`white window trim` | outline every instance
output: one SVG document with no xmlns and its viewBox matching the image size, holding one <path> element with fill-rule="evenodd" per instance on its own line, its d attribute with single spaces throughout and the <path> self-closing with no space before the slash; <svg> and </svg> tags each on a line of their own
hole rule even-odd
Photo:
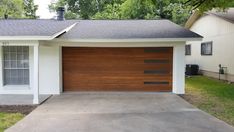
<svg viewBox="0 0 234 132">
<path fill-rule="evenodd" d="M 4 73 L 5 69 L 9 69 L 7 68 L 5 68 L 4 65 L 4 60 L 5 62 L 4 58 L 4 54 L 3 47 L 1 48 L 2 52 L 2 53 L 1 57 L 2 55 L 2 59 L 1 61 L 3 62 L 1 62 L 2 64 L 2 82 L 3 82 L 2 84 L 4 88 L 14 87 L 17 88 L 23 87 L 22 88 L 26 86 L 29 87 L 30 85 L 30 48 L 29 46 L 25 46 L 28 47 L 28 68 L 25 68 L 26 69 L 27 69 L 29 73 L 28 76 L 28 84 L 5 84 L 5 77 Z M 15 68 L 16 69 L 25 69 L 23 68 Z M 15 69 L 13 68 L 9 68 L 10 70 L 13 69 Z"/>
<path fill-rule="evenodd" d="M 1 44 L 0 47 L 0 51 L 1 49 L 0 56 L 0 67 L 2 72 L 0 76 L 0 93 L 1 91 L 5 93 L 5 92 L 9 91 L 11 93 L 8 94 L 12 93 L 10 91 L 25 91 L 22 93 L 30 93 L 32 92 L 27 92 L 32 90 L 33 82 L 32 78 L 33 74 L 32 72 L 33 70 L 33 58 L 32 53 L 33 55 L 33 49 L 32 45 L 26 44 L 25 44 L 20 45 L 22 44 L 18 45 L 19 46 L 29 46 L 29 84 L 27 85 L 4 85 L 4 78 L 3 74 L 4 75 L 3 71 L 4 69 L 2 61 L 3 63 L 3 52 Z M 9 45 L 12 46 L 17 46 L 15 45 Z"/>
<path fill-rule="evenodd" d="M 30 90 L 30 85 L 3 85 L 3 89 L 6 90 Z"/>
<path fill-rule="evenodd" d="M 200 52 L 201 56 L 212 56 L 213 54 L 213 41 L 209 41 L 205 42 L 202 42 L 201 45 L 201 54 Z M 202 45 L 206 45 L 209 44 L 211 45 L 211 50 L 210 48 L 211 52 L 212 53 L 207 54 L 209 53 L 203 53 Z"/>
<path fill-rule="evenodd" d="M 185 56 L 191 56 L 192 54 L 192 50 L 191 52 L 192 49 L 191 44 L 186 44 L 185 47 Z M 190 48 L 190 52 L 191 53 L 187 54 L 187 50 L 186 47 L 189 46 Z"/>
</svg>

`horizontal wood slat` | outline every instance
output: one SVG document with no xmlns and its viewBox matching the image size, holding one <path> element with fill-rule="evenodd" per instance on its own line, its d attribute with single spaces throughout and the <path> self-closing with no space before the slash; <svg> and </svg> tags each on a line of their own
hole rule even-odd
<svg viewBox="0 0 234 132">
<path fill-rule="evenodd" d="M 87 48 L 81 47 L 77 48 L 73 47 L 63 47 L 62 50 L 63 76 L 63 87 L 64 91 L 164 91 L 172 91 L 172 59 L 173 49 L 164 47 L 156 48 L 91 48 Z"/>
</svg>

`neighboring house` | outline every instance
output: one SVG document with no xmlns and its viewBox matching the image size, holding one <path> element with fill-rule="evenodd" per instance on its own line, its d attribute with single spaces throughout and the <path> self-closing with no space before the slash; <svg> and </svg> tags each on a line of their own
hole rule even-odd
<svg viewBox="0 0 234 132">
<path fill-rule="evenodd" d="M 33 94 L 34 98 L 33 103 L 38 104 L 38 94 L 59 94 L 65 91 L 133 91 L 158 92 L 172 92 L 178 94 L 184 94 L 184 67 L 185 63 L 184 48 L 186 41 L 201 40 L 201 36 L 177 25 L 167 20 L 59 20 L 0 20 L 0 42 L 1 46 L 0 55 L 0 90 L 0 94 Z"/>
<path fill-rule="evenodd" d="M 212 77 L 219 78 L 219 63 L 223 67 L 228 67 L 224 69 L 225 75 L 221 75 L 220 78 L 229 81 L 234 82 L 234 25 L 234 7 L 225 12 L 221 12 L 213 11 L 206 13 L 201 16 L 196 12 L 189 19 L 186 24 L 186 28 L 203 36 L 204 38 L 202 42 L 187 42 L 186 51 L 186 64 L 199 64 L 201 71 L 204 75 Z"/>
</svg>

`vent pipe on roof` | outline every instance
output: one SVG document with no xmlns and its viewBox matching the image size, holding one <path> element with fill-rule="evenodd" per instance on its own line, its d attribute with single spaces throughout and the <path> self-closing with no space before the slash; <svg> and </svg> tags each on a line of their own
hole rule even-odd
<svg viewBox="0 0 234 132">
<path fill-rule="evenodd" d="M 63 7 L 58 7 L 57 12 L 57 20 L 61 21 L 65 20 L 64 14 L 65 12 L 65 8 Z"/>
</svg>

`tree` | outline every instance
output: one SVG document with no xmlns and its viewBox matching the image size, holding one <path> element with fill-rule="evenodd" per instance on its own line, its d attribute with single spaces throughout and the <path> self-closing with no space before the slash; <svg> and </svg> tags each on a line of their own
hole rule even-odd
<svg viewBox="0 0 234 132">
<path fill-rule="evenodd" d="M 168 19 L 180 25 L 184 25 L 187 20 L 191 14 L 191 9 L 193 8 L 189 5 L 185 5 L 184 3 L 188 0 L 152 0 L 152 1 L 156 7 L 156 15 L 157 15 L 162 19 Z"/>
<path fill-rule="evenodd" d="M 120 10 L 121 4 L 126 0 L 98 0 L 97 5 L 98 9 L 98 13 L 97 11 L 96 14 L 91 18 L 94 19 L 121 19 L 120 16 Z"/>
<path fill-rule="evenodd" d="M 126 0 L 121 6 L 121 18 L 124 19 L 152 19 L 156 18 L 155 7 L 152 1 L 150 0 Z"/>
<path fill-rule="evenodd" d="M 36 17 L 36 12 L 38 8 L 38 5 L 35 5 L 33 0 L 24 0 L 24 13 L 27 18 L 30 18 L 35 19 L 39 17 L 37 15 Z"/>
<path fill-rule="evenodd" d="M 62 6 L 66 8 L 65 18 L 67 19 L 71 18 L 92 19 L 160 19 L 158 18 L 165 19 L 169 19 L 178 24 L 183 25 L 189 16 L 190 16 L 191 9 L 190 5 L 186 6 L 182 4 L 186 1 L 184 0 L 58 0 L 58 2 L 52 5 L 50 5 L 50 10 L 55 11 L 60 6 Z"/>
<path fill-rule="evenodd" d="M 58 0 L 58 2 L 50 5 L 49 7 L 51 11 L 56 11 L 58 7 L 62 6 L 66 8 L 65 18 L 66 17 L 67 17 L 66 19 L 74 18 L 78 18 L 79 17 L 83 19 L 91 19 L 92 16 L 95 15 L 98 10 L 100 6 L 97 5 L 99 1 L 97 0 Z"/>
<path fill-rule="evenodd" d="M 193 9 L 199 9 L 199 11 L 203 12 L 211 10 L 214 8 L 222 9 L 223 10 L 229 7 L 230 7 L 234 6 L 234 1 L 232 0 L 188 0 L 184 3 L 187 5 L 189 5 L 193 7 Z"/>
<path fill-rule="evenodd" d="M 174 4 L 173 0 L 152 0 L 153 4 L 154 4 L 156 9 L 155 11 L 157 15 L 161 18 L 166 19 L 170 19 L 172 17 L 171 14 L 170 10 L 172 10 L 166 6 L 170 5 L 169 4 L 173 2 Z"/>
<path fill-rule="evenodd" d="M 85 19 L 89 19 L 96 13 L 98 9 L 96 5 L 96 0 L 67 0 L 68 7 L 68 11 L 69 9 L 70 11 L 78 14 L 81 18 Z"/>
<path fill-rule="evenodd" d="M 0 0 L 0 17 L 6 18 L 10 17 L 15 18 L 22 18 L 23 16 L 23 1 L 21 0 Z"/>
<path fill-rule="evenodd" d="M 171 19 L 172 21 L 180 25 L 184 25 L 190 16 L 191 14 L 191 8 L 192 10 L 191 6 L 185 6 L 181 3 L 173 3 L 175 4 L 171 4 L 167 7 L 171 9 L 171 16 L 172 14 Z"/>
<path fill-rule="evenodd" d="M 66 8 L 65 14 L 65 18 L 68 19 L 74 19 L 78 18 L 78 13 L 76 12 L 72 12 L 72 11 L 67 9 L 68 5 L 68 1 L 66 0 L 59 0 L 55 3 L 51 3 L 53 4 L 49 5 L 49 8 L 51 12 L 56 12 L 59 6 L 60 7 L 66 7 L 65 10 Z"/>
<path fill-rule="evenodd" d="M 108 4 L 104 7 L 103 11 L 100 11 L 95 14 L 92 18 L 95 19 L 100 19 L 98 20 L 103 19 L 120 19 L 120 7 L 121 5 L 117 3 L 113 3 L 115 4 Z"/>
<path fill-rule="evenodd" d="M 77 19 L 78 18 L 77 14 L 72 12 L 68 10 L 67 12 L 66 10 L 64 17 L 69 20 L 70 19 Z"/>
<path fill-rule="evenodd" d="M 110 10 L 118 10 L 116 6 L 117 6 L 122 3 L 123 0 L 59 0 L 55 3 L 50 5 L 49 8 L 51 11 L 55 12 L 58 7 L 62 6 L 66 8 L 65 17 L 67 19 L 76 18 L 87 19 L 91 19 L 112 18 L 110 14 Z M 101 14 L 104 13 L 105 15 Z"/>
</svg>

